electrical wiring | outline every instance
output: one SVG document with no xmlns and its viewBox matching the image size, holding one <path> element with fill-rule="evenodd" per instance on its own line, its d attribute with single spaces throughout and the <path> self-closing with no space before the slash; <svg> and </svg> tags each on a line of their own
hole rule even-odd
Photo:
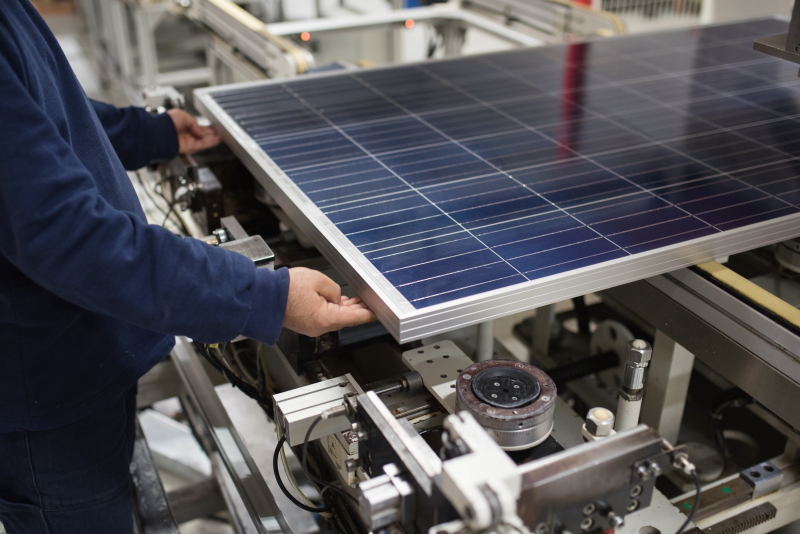
<svg viewBox="0 0 800 534">
<path fill-rule="evenodd" d="M 330 505 L 321 508 L 305 504 L 294 497 L 285 486 L 279 473 L 278 462 L 283 446 L 286 441 L 285 436 L 280 438 L 273 456 L 273 468 L 276 480 L 280 488 L 286 497 L 295 505 L 305 511 L 316 513 L 323 513 L 328 512 L 332 509 Z"/>
<path fill-rule="evenodd" d="M 299 486 L 289 466 L 287 457 L 285 447 L 280 447 L 280 457 L 286 476 L 299 499 L 309 507 L 316 507 L 315 503 L 308 498 L 303 492 Z M 284 442 L 286 441 L 281 429 L 280 425 L 276 425 L 279 442 L 282 438 Z M 329 514 L 323 512 L 319 512 L 325 517 L 329 517 Z M 276 478 L 279 476 L 276 472 Z"/>
<path fill-rule="evenodd" d="M 152 195 L 149 188 L 148 188 L 139 172 L 136 172 L 136 176 L 145 195 L 157 210 L 167 217 L 167 220 L 171 221 L 179 227 L 179 231 L 185 236 L 189 235 L 189 232 L 183 221 L 177 216 L 177 222 L 173 219 L 169 219 L 170 212 L 164 210 L 164 209 L 156 200 Z M 170 203 L 159 193 L 159 197 L 169 204 Z M 162 226 L 166 223 L 166 219 L 164 223 Z"/>
<path fill-rule="evenodd" d="M 726 463 L 731 459 L 731 454 L 726 440 L 724 436 L 724 429 L 722 425 L 723 419 L 723 412 L 729 408 L 740 408 L 748 405 L 754 402 L 753 398 L 739 388 L 734 388 L 725 391 L 713 405 L 710 413 L 711 429 L 711 433 L 715 440 L 718 451 L 723 455 L 723 459 Z"/>
<path fill-rule="evenodd" d="M 701 496 L 701 483 L 697 471 L 693 469 L 691 472 L 691 474 L 694 480 L 696 489 L 696 494 L 694 504 L 690 512 L 685 521 L 676 534 L 681 534 L 688 526 L 694 518 L 700 506 Z"/>
<path fill-rule="evenodd" d="M 170 221 L 170 215 L 175 212 L 175 206 L 177 205 L 177 200 L 169 204 L 169 209 L 165 217 L 165 218 L 161 224 L 161 226 L 164 226 L 169 219 Z"/>
<path fill-rule="evenodd" d="M 310 425 L 306 433 L 302 449 L 302 455 L 301 464 L 304 472 L 309 479 L 321 486 L 327 487 L 336 492 L 355 501 L 358 505 L 358 500 L 353 496 L 343 490 L 323 481 L 319 478 L 311 474 L 308 468 L 307 460 L 308 456 L 308 446 L 311 434 L 318 423 L 322 421 L 322 417 L 320 414 Z"/>
<path fill-rule="evenodd" d="M 202 356 L 234 386 L 238 388 L 244 393 L 258 402 L 267 414 L 270 419 L 274 419 L 274 413 L 273 400 L 271 395 L 264 395 L 255 387 L 245 381 L 228 367 L 222 358 L 218 358 L 212 354 L 207 346 L 197 341 L 193 341 L 195 346 Z"/>
</svg>

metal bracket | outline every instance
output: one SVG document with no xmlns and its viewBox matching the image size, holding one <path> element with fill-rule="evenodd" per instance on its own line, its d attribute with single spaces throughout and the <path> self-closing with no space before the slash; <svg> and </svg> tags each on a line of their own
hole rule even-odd
<svg viewBox="0 0 800 534">
<path fill-rule="evenodd" d="M 757 499 L 763 496 L 778 490 L 784 477 L 784 472 L 771 462 L 764 462 L 751 468 L 745 470 L 740 473 L 741 478 L 753 489 L 752 499 Z"/>
</svg>

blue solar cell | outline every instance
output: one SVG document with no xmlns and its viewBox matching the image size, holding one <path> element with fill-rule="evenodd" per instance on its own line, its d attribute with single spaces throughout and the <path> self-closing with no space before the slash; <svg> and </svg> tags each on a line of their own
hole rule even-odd
<svg viewBox="0 0 800 534">
<path fill-rule="evenodd" d="M 417 309 L 435 305 L 800 212 L 800 86 L 794 66 L 752 51 L 752 37 L 787 31 L 785 21 L 761 20 L 698 29 L 527 50 L 379 70 L 343 73 L 317 78 L 222 90 L 213 95 L 217 102 L 394 287 Z"/>
</svg>

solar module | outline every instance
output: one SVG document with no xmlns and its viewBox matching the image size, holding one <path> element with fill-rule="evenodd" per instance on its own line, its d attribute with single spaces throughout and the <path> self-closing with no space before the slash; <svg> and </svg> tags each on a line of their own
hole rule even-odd
<svg viewBox="0 0 800 534">
<path fill-rule="evenodd" d="M 274 198 L 367 301 L 397 340 L 407 341 L 650 276 L 800 235 L 800 87 L 794 66 L 751 50 L 754 37 L 787 31 L 787 22 L 775 19 L 760 20 L 400 66 L 210 88 L 196 91 L 197 106 L 221 128 L 224 137 Z"/>
</svg>

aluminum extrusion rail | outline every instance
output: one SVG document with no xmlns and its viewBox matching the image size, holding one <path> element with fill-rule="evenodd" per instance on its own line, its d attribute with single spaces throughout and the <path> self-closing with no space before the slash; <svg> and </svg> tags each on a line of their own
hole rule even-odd
<svg viewBox="0 0 800 534">
<path fill-rule="evenodd" d="M 795 404 L 786 400 L 800 398 L 800 337 L 796 333 L 771 319 L 739 298 L 689 269 L 681 270 L 605 290 L 602 296 L 618 303 L 673 339 L 725 378 L 752 396 L 761 404 L 795 428 L 800 428 L 800 413 Z"/>
<path fill-rule="evenodd" d="M 276 534 L 276 529 L 270 529 L 276 519 L 283 534 L 292 534 L 292 530 L 275 500 L 264 479 L 231 421 L 195 351 L 187 339 L 179 337 L 172 353 L 172 358 L 184 384 L 187 392 L 204 422 L 218 452 L 258 531 L 262 534 Z"/>
</svg>

